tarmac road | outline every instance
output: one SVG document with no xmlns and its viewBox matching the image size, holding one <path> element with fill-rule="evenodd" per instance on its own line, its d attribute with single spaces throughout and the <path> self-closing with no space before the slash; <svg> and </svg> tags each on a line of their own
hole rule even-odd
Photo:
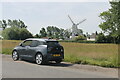
<svg viewBox="0 0 120 80">
<path fill-rule="evenodd" d="M 87 70 L 81 69 L 85 67 L 80 68 L 79 65 L 77 65 L 66 63 L 57 64 L 53 63 L 50 63 L 46 65 L 38 65 L 34 63 L 26 61 L 13 61 L 11 57 L 12 56 L 4 55 L 2 58 L 2 78 L 117 78 L 117 74 L 115 69 L 115 73 L 116 73 L 115 75 L 109 74 L 104 73 L 106 69 L 102 70 L 104 71 L 98 72 L 100 71 L 93 71 L 89 68 L 91 70 Z M 97 69 L 95 70 L 99 69 L 98 70 L 102 68 L 95 68 Z M 114 69 L 111 73 L 114 73 Z"/>
</svg>

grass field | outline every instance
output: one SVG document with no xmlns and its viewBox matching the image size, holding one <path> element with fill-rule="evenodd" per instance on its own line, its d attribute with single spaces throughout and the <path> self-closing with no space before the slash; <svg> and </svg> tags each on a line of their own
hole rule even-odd
<svg viewBox="0 0 120 80">
<path fill-rule="evenodd" d="M 118 67 L 118 45 L 114 44 L 91 44 L 79 43 L 61 42 L 60 44 L 64 46 L 65 53 L 65 57 L 64 61 L 75 63 L 82 64 L 88 64 L 101 66 L 106 67 Z M 12 49 L 22 41 L 10 40 L 3 40 L 2 43 L 2 53 L 5 54 L 10 54 L 12 53 Z"/>
<path fill-rule="evenodd" d="M 77 43 L 68 43 L 62 42 L 64 43 L 60 43 L 64 46 L 65 50 L 65 61 L 69 61 L 74 63 L 85 64 L 89 64 L 101 66 L 106 67 L 118 67 L 118 45 L 114 44 L 93 44 Z"/>
</svg>

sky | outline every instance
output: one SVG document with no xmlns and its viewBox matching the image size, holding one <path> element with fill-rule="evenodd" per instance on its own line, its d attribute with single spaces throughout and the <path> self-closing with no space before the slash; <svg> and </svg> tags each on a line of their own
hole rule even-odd
<svg viewBox="0 0 120 80">
<path fill-rule="evenodd" d="M 84 33 L 89 32 L 87 33 L 92 33 L 96 31 L 100 32 L 101 30 L 98 26 L 102 21 L 99 16 L 101 12 L 108 10 L 110 7 L 109 2 L 107 1 L 105 2 L 2 2 L 2 19 L 20 19 L 25 22 L 25 23 L 28 27 L 28 30 L 33 34 L 38 34 L 41 28 L 44 27 L 46 28 L 48 26 L 55 26 L 60 28 L 69 29 L 72 27 L 72 24 L 68 17 L 68 13 L 72 19 L 75 23 L 77 23 L 84 19 L 88 19 L 86 21 L 79 25 L 78 24 L 78 28 L 83 30 Z"/>
</svg>

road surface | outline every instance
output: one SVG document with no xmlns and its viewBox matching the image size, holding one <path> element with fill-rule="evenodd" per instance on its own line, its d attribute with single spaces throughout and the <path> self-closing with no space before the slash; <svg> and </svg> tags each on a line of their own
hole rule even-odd
<svg viewBox="0 0 120 80">
<path fill-rule="evenodd" d="M 11 56 L 5 55 L 2 57 L 2 78 L 117 78 L 117 72 L 118 71 L 114 70 L 110 73 L 110 72 L 109 73 L 109 74 L 106 74 L 107 71 L 104 71 L 107 69 L 103 69 L 103 71 L 99 72 L 99 67 L 97 71 L 97 67 L 95 72 L 95 70 L 93 71 L 91 70 L 92 68 L 88 70 L 83 69 L 81 69 L 85 67 L 80 68 L 79 65 L 75 66 L 74 64 L 62 63 L 60 64 L 50 63 L 46 65 L 38 65 L 34 63 L 26 61 L 13 61 L 11 58 Z M 109 72 L 111 70 L 112 69 L 108 70 Z M 114 74 L 110 74 L 113 73 L 116 73 Z"/>
</svg>

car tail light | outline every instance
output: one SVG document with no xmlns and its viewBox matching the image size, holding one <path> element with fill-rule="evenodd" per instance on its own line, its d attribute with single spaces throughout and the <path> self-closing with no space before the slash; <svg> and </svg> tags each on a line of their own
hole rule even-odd
<svg viewBox="0 0 120 80">
<path fill-rule="evenodd" d="M 64 52 L 63 46 L 61 49 L 61 52 Z"/>
<path fill-rule="evenodd" d="M 62 52 L 65 50 L 61 49 L 61 53 Z"/>
</svg>

